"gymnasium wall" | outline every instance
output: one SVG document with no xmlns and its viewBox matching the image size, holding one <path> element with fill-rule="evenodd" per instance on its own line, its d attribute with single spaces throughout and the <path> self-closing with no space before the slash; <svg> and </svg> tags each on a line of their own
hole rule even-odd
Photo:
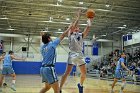
<svg viewBox="0 0 140 93">
<path fill-rule="evenodd" d="M 132 34 L 132 38 L 130 39 L 129 40 L 127 35 L 125 36 L 127 36 L 125 41 L 124 39 L 124 46 L 130 46 L 134 44 L 139 44 L 140 42 L 140 37 L 139 39 L 140 33 L 140 32 L 139 32 Z"/>
<path fill-rule="evenodd" d="M 40 49 L 40 42 L 39 40 L 35 40 L 31 42 L 30 41 L 29 47 L 30 45 L 29 50 L 29 58 L 27 58 L 27 61 L 39 61 L 41 60 Z M 13 38 L 12 45 L 13 47 L 12 48 L 16 55 L 20 57 L 26 56 L 28 54 L 24 52 L 22 52 L 22 47 L 24 46 L 28 46 L 27 43 L 28 42 L 21 38 Z M 112 47 L 112 42 L 102 42 L 102 45 L 100 41 L 99 43 L 98 41 L 99 47 L 99 55 L 102 56 L 109 53 L 113 50 L 117 48 L 118 48 L 122 47 L 120 46 L 120 42 L 119 41 L 115 42 L 114 42 Z M 64 43 L 60 44 L 57 48 L 57 61 L 60 62 L 66 62 L 68 57 L 69 47 L 68 49 L 68 44 L 62 44 Z M 8 38 L 4 38 L 4 51 L 9 51 L 11 48 L 11 42 L 10 40 L 12 39 Z M 87 55 L 91 56 L 92 54 L 92 44 L 91 46 L 92 42 L 90 40 L 88 43 L 88 46 L 85 46 L 85 55 Z M 102 49 L 101 47 L 102 46 Z"/>
<path fill-rule="evenodd" d="M 29 46 L 29 51 L 30 53 L 28 54 L 29 58 L 28 57 L 24 63 L 23 61 L 17 62 L 18 61 L 13 62 L 13 66 L 15 70 L 16 73 L 19 74 L 39 74 L 39 69 L 41 65 L 40 61 L 41 61 L 42 57 L 41 59 L 40 50 L 40 42 L 39 40 L 35 40 L 29 43 L 30 48 Z M 28 45 L 27 41 L 23 38 L 12 38 L 14 39 L 8 38 L 4 38 L 4 51 L 8 52 L 11 48 L 15 53 L 15 55 L 19 57 L 23 57 L 27 55 L 26 51 L 25 53 L 22 52 L 22 48 L 23 46 L 27 46 Z M 68 48 L 68 44 L 63 43 L 57 47 L 57 59 L 56 68 L 57 74 L 61 74 L 64 73 L 66 66 L 66 64 L 68 56 L 69 49 Z M 101 48 L 101 44 L 99 41 L 99 56 L 101 56 L 107 54 L 111 52 L 113 46 L 114 49 L 119 47 L 117 43 L 114 43 L 112 47 L 112 43 L 108 42 L 103 42 L 102 45 L 102 50 Z M 90 44 L 85 47 L 85 55 L 92 56 L 92 44 L 91 46 Z M 97 56 L 93 57 L 95 59 L 96 57 Z M 11 42 L 12 39 L 12 43 Z M 90 40 L 89 42 L 91 42 Z M 12 47 L 11 46 L 12 44 Z"/>
</svg>

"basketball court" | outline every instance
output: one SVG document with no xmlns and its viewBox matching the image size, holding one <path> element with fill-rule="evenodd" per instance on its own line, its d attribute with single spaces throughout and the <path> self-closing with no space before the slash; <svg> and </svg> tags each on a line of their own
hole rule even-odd
<svg viewBox="0 0 140 93">
<path fill-rule="evenodd" d="M 16 85 L 17 91 L 15 92 L 13 91 L 9 88 L 10 82 L 11 81 L 9 77 L 5 77 L 8 79 L 6 79 L 8 86 L 9 87 L 3 88 L 3 93 L 39 93 L 40 90 L 43 85 L 41 82 L 41 77 L 38 75 L 17 75 L 17 80 Z M 91 78 L 87 78 L 86 82 L 85 80 L 84 89 L 84 93 L 110 93 L 111 86 L 110 86 L 112 83 L 112 81 L 102 80 Z M 77 82 L 78 84 L 79 77 L 75 76 L 77 77 L 70 76 L 66 82 L 63 88 L 63 93 L 78 93 Z M 125 87 L 124 93 L 140 93 L 140 85 L 128 84 L 127 83 L 126 89 Z M 118 83 L 117 82 L 115 89 L 114 88 L 115 92 L 115 93 L 119 93 L 119 90 L 121 86 L 120 85 L 122 84 Z M 53 93 L 53 92 L 52 88 L 51 90 L 46 93 Z M 60 79 L 60 76 L 59 77 Z"/>
<path fill-rule="evenodd" d="M 80 15 L 79 23 L 78 24 L 77 29 L 80 29 L 78 33 L 82 35 L 76 37 L 77 42 L 81 41 L 80 42 L 80 48 L 76 46 L 75 47 L 80 50 L 81 54 L 83 54 L 87 65 L 87 78 L 84 84 L 84 93 L 110 93 L 111 88 L 111 84 L 113 83 L 114 72 L 117 59 L 121 52 L 125 52 L 127 55 L 127 59 L 126 64 L 131 70 L 131 79 L 126 81 L 128 82 L 125 89 L 124 88 L 124 93 L 140 93 L 140 85 L 135 84 L 134 82 L 140 83 L 140 25 L 140 0 L 0 0 L 0 56 L 5 51 L 7 55 L 10 50 L 13 50 L 15 57 L 25 59 L 23 60 L 12 60 L 12 66 L 17 76 L 16 84 L 14 80 L 12 81 L 11 77 L 6 76 L 5 82 L 9 85 L 6 87 L 2 87 L 3 93 L 38 93 L 44 85 L 42 82 L 42 78 L 40 75 L 40 69 L 42 65 L 42 56 L 40 52 L 40 47 L 42 44 L 42 39 L 41 35 L 45 33 L 50 33 L 53 41 L 62 34 L 70 24 L 74 22 L 76 18 Z M 62 76 L 65 72 L 68 58 L 71 50 L 70 49 L 70 40 L 68 36 L 66 36 L 61 43 L 57 46 L 56 50 L 57 55 L 55 67 L 56 72 L 59 78 L 59 85 Z M 71 74 L 64 85 L 62 91 L 64 93 L 78 93 L 77 83 L 79 83 L 79 71 L 75 66 L 72 70 Z M 115 93 L 119 93 L 121 82 L 118 82 L 114 89 Z M 83 39 L 83 32 L 86 27 L 90 29 L 86 38 Z M 10 88 L 12 83 L 16 85 L 16 91 L 12 91 Z M 3 60 L 0 60 L 0 71 L 3 67 Z M 50 89 L 47 93 L 53 93 L 53 89 Z M 128 72 L 124 75 L 129 77 Z M 78 10 L 82 10 L 81 11 L 78 16 Z M 105 76 L 105 79 L 100 79 L 100 78 Z M 105 69 L 107 71 L 100 71 Z M 111 76 L 111 81 L 109 77 L 107 76 Z M 75 77 L 71 76 L 75 74 Z M 80 41 L 80 37 L 82 40 Z M 71 47 L 73 47 L 72 43 Z M 73 32 L 70 33 L 73 34 Z"/>
</svg>

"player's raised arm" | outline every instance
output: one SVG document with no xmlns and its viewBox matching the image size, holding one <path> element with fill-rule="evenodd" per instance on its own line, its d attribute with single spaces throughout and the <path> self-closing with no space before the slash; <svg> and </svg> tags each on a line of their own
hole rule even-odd
<svg viewBox="0 0 140 93">
<path fill-rule="evenodd" d="M 83 38 L 85 38 L 88 34 L 90 30 L 89 30 L 91 26 L 91 21 L 92 23 L 93 18 L 88 18 L 87 23 L 87 25 L 82 34 L 83 34 Z"/>
<path fill-rule="evenodd" d="M 95 11 L 92 9 L 88 9 L 86 13 L 86 17 L 88 18 L 87 23 L 86 29 L 85 27 L 83 34 L 82 32 L 83 35 L 83 38 L 85 38 L 88 34 L 90 30 L 88 29 L 91 27 L 93 18 L 95 17 Z"/>
<path fill-rule="evenodd" d="M 72 27 L 71 29 L 75 29 L 75 28 L 78 24 L 81 14 L 81 9 L 79 9 L 79 11 L 77 13 L 77 17 L 75 21 L 73 22 Z"/>
</svg>

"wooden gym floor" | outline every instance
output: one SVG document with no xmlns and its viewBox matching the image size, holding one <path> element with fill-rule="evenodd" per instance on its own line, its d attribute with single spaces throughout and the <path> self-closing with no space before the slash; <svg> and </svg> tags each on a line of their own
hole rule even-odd
<svg viewBox="0 0 140 93">
<path fill-rule="evenodd" d="M 16 87 L 17 91 L 15 92 L 10 89 L 11 78 L 8 75 L 5 80 L 7 84 L 8 82 L 8 87 L 4 88 L 3 89 L 3 93 L 39 93 L 39 91 L 43 85 L 41 82 L 41 77 L 38 75 L 17 75 Z M 87 78 L 84 85 L 84 93 L 110 93 L 110 89 L 111 87 L 112 81 L 102 80 L 91 78 Z M 62 91 L 64 92 L 62 93 L 78 93 L 77 82 L 78 84 L 79 78 L 80 77 L 74 77 L 70 76 L 66 82 L 64 86 Z M 128 84 L 127 83 L 126 89 L 125 87 L 124 93 L 140 93 L 140 85 Z M 117 83 L 116 87 L 115 85 L 115 93 L 120 93 L 118 92 L 120 88 L 120 83 Z M 46 93 L 53 93 L 53 90 L 51 89 Z M 62 77 L 59 77 L 59 81 L 60 79 Z"/>
</svg>

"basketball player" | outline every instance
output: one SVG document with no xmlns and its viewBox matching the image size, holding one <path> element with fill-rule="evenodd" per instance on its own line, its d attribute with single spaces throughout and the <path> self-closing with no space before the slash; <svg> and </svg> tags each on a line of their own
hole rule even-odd
<svg viewBox="0 0 140 93">
<path fill-rule="evenodd" d="M 3 65 L 3 61 L 4 57 L 6 54 L 6 52 L 2 52 L 2 55 L 0 57 L 0 62 L 1 60 L 0 65 L 0 78 L 2 74 Z M 6 87 L 8 85 L 5 83 L 3 83 L 3 86 Z"/>
<path fill-rule="evenodd" d="M 8 74 L 10 74 L 12 77 L 12 82 L 11 89 L 14 91 L 16 91 L 15 84 L 16 79 L 16 75 L 12 67 L 12 62 L 13 58 L 15 60 L 25 60 L 22 58 L 17 58 L 14 56 L 14 52 L 13 51 L 9 51 L 9 53 L 8 54 L 4 56 L 3 64 L 2 75 L 0 78 L 0 91 L 2 91 L 1 87 L 3 82 L 4 76 Z"/>
<path fill-rule="evenodd" d="M 85 38 L 89 32 L 89 27 L 90 29 L 92 19 L 88 19 L 86 28 L 85 29 L 82 33 L 78 32 L 80 31 L 78 26 L 78 22 L 80 18 L 81 14 L 81 10 L 80 9 L 77 15 L 76 21 L 73 23 L 72 27 L 69 32 L 68 34 L 69 44 L 69 50 L 70 48 L 71 52 L 69 52 L 68 64 L 65 72 L 61 79 L 60 88 L 60 93 L 62 93 L 62 88 L 64 84 L 72 69 L 74 65 L 78 65 L 80 69 L 81 74 L 80 79 L 80 83 L 77 84 L 79 91 L 79 93 L 83 93 L 83 84 L 86 78 L 86 67 L 85 63 L 86 64 L 84 60 L 82 51 L 83 43 L 83 38 Z"/>
<path fill-rule="evenodd" d="M 56 57 L 56 48 L 62 39 L 67 35 L 70 28 L 71 28 L 71 24 L 68 29 L 62 34 L 61 33 L 60 37 L 52 41 L 52 40 L 49 34 L 45 33 L 41 33 L 42 37 L 42 42 L 44 43 L 41 47 L 41 53 L 43 58 L 42 62 L 42 66 L 40 70 L 40 71 L 42 78 L 42 82 L 46 83 L 45 84 L 45 87 L 40 90 L 40 93 L 44 93 L 46 92 L 52 87 L 54 91 L 54 93 L 59 93 L 59 87 L 58 80 L 55 70 L 54 65 L 55 67 Z"/>
<path fill-rule="evenodd" d="M 120 93 L 123 93 L 123 90 L 126 84 L 126 82 L 125 78 L 123 74 L 123 68 L 125 68 L 130 74 L 130 70 L 126 67 L 124 63 L 124 58 L 127 56 L 123 53 L 122 52 L 121 57 L 118 62 L 116 66 L 115 75 L 114 81 L 112 85 L 111 93 L 114 93 L 113 89 L 114 89 L 115 84 L 117 83 L 118 79 L 122 79 L 122 83 Z"/>
</svg>

